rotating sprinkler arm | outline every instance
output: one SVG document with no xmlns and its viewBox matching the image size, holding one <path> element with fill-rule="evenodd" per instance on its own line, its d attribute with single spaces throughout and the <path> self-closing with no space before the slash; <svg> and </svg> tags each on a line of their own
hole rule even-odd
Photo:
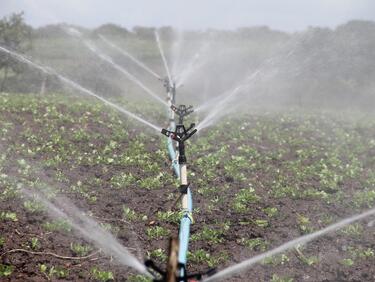
<svg viewBox="0 0 375 282">
<path fill-rule="evenodd" d="M 171 107 L 172 110 L 179 116 L 179 120 L 178 124 L 183 124 L 184 118 L 194 112 L 193 108 L 194 107 L 190 105 L 190 106 L 181 105 L 178 107 L 172 104 Z"/>
<path fill-rule="evenodd" d="M 180 124 L 176 125 L 176 129 L 175 131 L 171 131 L 166 129 L 162 129 L 161 133 L 166 136 L 169 137 L 174 140 L 178 143 L 179 157 L 179 164 L 186 164 L 185 148 L 184 143 L 187 140 L 193 135 L 197 132 L 197 129 L 192 129 L 196 126 L 193 122 L 187 130 L 184 125 Z"/>
</svg>

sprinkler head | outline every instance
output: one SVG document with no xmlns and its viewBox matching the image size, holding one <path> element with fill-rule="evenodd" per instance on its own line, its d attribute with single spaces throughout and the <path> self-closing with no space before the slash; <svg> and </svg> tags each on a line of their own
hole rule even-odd
<svg viewBox="0 0 375 282">
<path fill-rule="evenodd" d="M 197 129 L 194 129 L 195 125 L 193 122 L 187 130 L 183 124 L 178 124 L 175 131 L 171 131 L 166 129 L 162 129 L 161 132 L 164 135 L 171 138 L 179 143 L 183 143 L 187 140 L 193 135 L 197 132 Z"/>
<path fill-rule="evenodd" d="M 176 125 L 176 129 L 175 131 L 171 131 L 166 129 L 162 129 L 161 132 L 164 135 L 178 142 L 178 149 L 179 153 L 178 157 L 178 161 L 180 165 L 186 163 L 185 146 L 184 142 L 197 132 L 197 129 L 194 129 L 195 125 L 193 122 L 187 130 L 184 125 L 180 124 Z"/>
<path fill-rule="evenodd" d="M 184 118 L 194 112 L 193 106 L 192 105 L 188 106 L 184 105 L 179 105 L 177 108 L 175 105 L 171 105 L 171 109 L 179 116 L 179 124 L 183 124 L 183 122 Z"/>
</svg>

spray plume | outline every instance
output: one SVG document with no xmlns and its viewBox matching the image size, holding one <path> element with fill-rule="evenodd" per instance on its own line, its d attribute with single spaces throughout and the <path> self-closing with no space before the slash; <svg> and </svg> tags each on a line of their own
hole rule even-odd
<svg viewBox="0 0 375 282">
<path fill-rule="evenodd" d="M 66 199 L 59 198 L 55 203 L 53 203 L 40 193 L 26 189 L 20 190 L 29 198 L 39 201 L 46 207 L 49 214 L 53 217 L 63 219 L 68 222 L 69 225 L 83 236 L 91 241 L 104 252 L 108 255 L 112 256 L 120 263 L 134 269 L 143 274 L 148 274 L 148 273 L 144 265 L 140 262 L 107 231 L 102 228 L 97 222 L 83 214 L 79 209 L 72 204 Z"/>
<path fill-rule="evenodd" d="M 131 81 L 137 85 L 141 88 L 149 95 L 156 100 L 162 104 L 166 106 L 168 106 L 167 102 L 166 102 L 156 94 L 147 87 L 134 76 L 125 69 L 117 64 L 108 56 L 99 51 L 91 41 L 85 40 L 83 38 L 82 34 L 78 31 L 75 29 L 71 27 L 65 27 L 64 30 L 69 34 L 83 41 L 84 45 L 92 52 L 101 59 L 109 64 L 124 75 Z"/>
<path fill-rule="evenodd" d="M 60 80 L 64 83 L 77 90 L 85 94 L 95 98 L 99 100 L 105 104 L 134 119 L 154 129 L 159 133 L 161 131 L 161 127 L 159 127 L 130 112 L 119 106 L 98 95 L 90 90 L 84 87 L 73 81 L 58 73 L 54 70 L 50 68 L 33 62 L 24 56 L 1 46 L 0 47 L 0 51 L 10 55 L 19 61 L 39 70 L 47 74 L 56 76 Z"/>
<path fill-rule="evenodd" d="M 156 29 L 155 32 L 155 36 L 160 53 L 160 54 L 162 58 L 165 69 L 170 83 L 172 82 L 172 78 L 171 75 L 167 62 L 162 46 L 159 35 Z"/>
<path fill-rule="evenodd" d="M 286 50 L 283 52 L 278 52 L 270 57 L 261 64 L 258 68 L 242 81 L 239 86 L 235 87 L 233 90 L 225 92 L 217 97 L 214 98 L 206 102 L 202 105 L 196 108 L 196 112 L 204 111 L 209 108 L 212 109 L 204 119 L 198 124 L 197 129 L 201 130 L 211 125 L 222 116 L 226 114 L 228 111 L 227 107 L 230 102 L 241 93 L 248 89 L 256 82 L 258 77 L 263 74 L 268 70 L 273 71 L 275 75 L 279 70 L 274 66 L 282 60 L 288 59 L 290 57 L 296 52 L 297 48 L 307 40 L 311 35 L 306 36 L 302 35 L 297 37 L 290 40 L 278 47 L 277 50 Z M 292 49 L 288 47 L 293 46 Z M 233 109 L 234 107 L 230 108 Z"/>
<path fill-rule="evenodd" d="M 109 46 L 118 51 L 118 52 L 132 60 L 132 61 L 158 79 L 162 79 L 160 75 L 159 75 L 147 66 L 142 62 L 129 53 L 123 49 L 119 47 L 102 35 L 99 35 L 100 38 Z"/>
<path fill-rule="evenodd" d="M 85 46 L 102 60 L 107 62 L 117 70 L 126 76 L 130 80 L 140 87 L 141 88 L 148 94 L 163 105 L 168 106 L 167 102 L 165 101 L 152 91 L 148 88 L 134 76 L 122 67 L 115 63 L 111 58 L 106 55 L 102 53 L 95 47 L 93 43 L 88 41 L 84 41 Z"/>
<path fill-rule="evenodd" d="M 213 281 L 217 281 L 221 280 L 226 277 L 237 274 L 241 272 L 255 264 L 267 258 L 278 254 L 286 251 L 299 245 L 305 244 L 329 233 L 335 231 L 355 222 L 363 219 L 367 217 L 375 215 L 375 208 L 360 214 L 347 218 L 320 230 L 310 234 L 306 235 L 300 237 L 290 241 L 274 249 L 244 261 L 238 264 L 229 267 L 208 278 L 204 280 L 204 282 Z"/>
<path fill-rule="evenodd" d="M 209 44 L 210 43 L 206 43 L 201 46 L 201 47 L 194 55 L 188 64 L 184 67 L 182 71 L 176 78 L 176 86 L 178 87 L 182 86 L 185 82 L 194 72 L 205 64 L 206 63 L 199 60 L 201 59 L 203 54 L 208 50 Z"/>
</svg>

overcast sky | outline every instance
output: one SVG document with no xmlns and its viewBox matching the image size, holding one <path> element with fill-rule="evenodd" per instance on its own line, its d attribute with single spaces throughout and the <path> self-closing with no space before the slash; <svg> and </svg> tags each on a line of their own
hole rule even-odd
<svg viewBox="0 0 375 282">
<path fill-rule="evenodd" d="M 0 17 L 16 12 L 24 11 L 26 20 L 30 24 L 37 27 L 48 24 L 62 22 L 89 27 L 96 27 L 105 23 L 115 23 L 128 28 L 139 25 L 144 26 L 172 26 L 185 29 L 204 29 L 208 28 L 229 29 L 234 29 L 238 27 L 260 25 L 267 25 L 275 29 L 290 31 L 300 30 L 310 26 L 334 27 L 353 19 L 360 19 L 375 20 L 375 0 L 0 0 Z"/>
</svg>

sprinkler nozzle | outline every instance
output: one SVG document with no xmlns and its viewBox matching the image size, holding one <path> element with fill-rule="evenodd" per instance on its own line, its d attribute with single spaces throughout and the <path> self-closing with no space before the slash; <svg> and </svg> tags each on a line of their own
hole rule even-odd
<svg viewBox="0 0 375 282">
<path fill-rule="evenodd" d="M 179 154 L 178 158 L 179 164 L 185 164 L 186 162 L 185 150 L 185 146 L 184 142 L 197 132 L 197 129 L 194 129 L 195 125 L 193 122 L 187 130 L 183 124 L 178 124 L 175 131 L 171 131 L 166 129 L 162 129 L 161 132 L 164 135 L 178 142 L 178 148 Z"/>
<path fill-rule="evenodd" d="M 188 129 L 186 129 L 184 125 L 180 124 L 177 125 L 175 131 L 171 131 L 166 129 L 162 129 L 161 132 L 164 135 L 171 138 L 179 143 L 183 143 L 184 142 L 197 132 L 197 129 L 192 129 L 195 127 L 195 123 L 192 123 Z"/>
<path fill-rule="evenodd" d="M 194 112 L 193 106 L 179 105 L 177 108 L 175 105 L 171 105 L 171 109 L 179 116 L 179 124 L 183 124 L 184 117 L 185 117 Z"/>
</svg>

